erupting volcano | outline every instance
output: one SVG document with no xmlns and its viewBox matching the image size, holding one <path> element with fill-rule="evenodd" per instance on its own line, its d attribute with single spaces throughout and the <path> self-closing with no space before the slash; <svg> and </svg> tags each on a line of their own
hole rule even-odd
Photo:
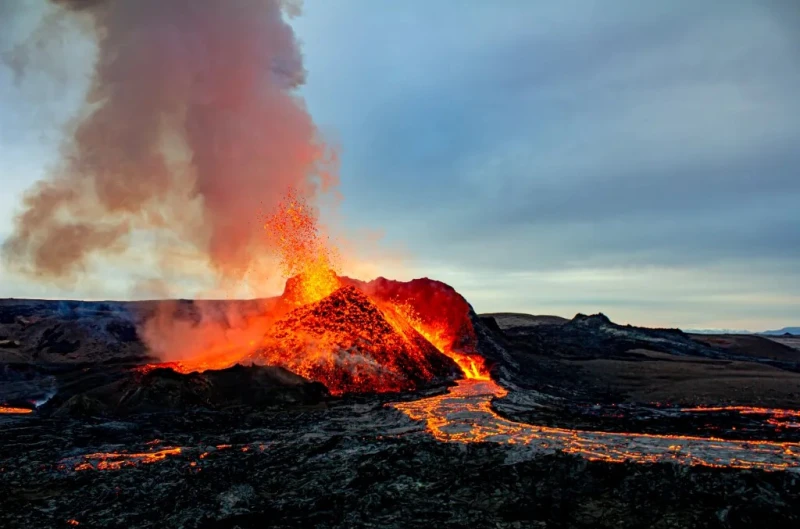
<svg viewBox="0 0 800 529">
<path fill-rule="evenodd" d="M 422 279 L 406 283 L 380 279 L 368 283 L 337 275 L 338 251 L 328 238 L 321 234 L 314 211 L 296 192 L 289 192 L 279 208 L 265 220 L 266 238 L 281 257 L 282 272 L 288 277 L 284 291 L 270 311 L 247 324 L 263 327 L 260 339 L 218 350 L 198 351 L 178 363 L 170 362 L 159 365 L 185 373 L 229 366 L 234 363 L 252 363 L 279 366 L 312 380 L 324 383 L 333 395 L 351 392 L 389 392 L 415 389 L 426 383 L 455 378 L 460 370 L 466 378 L 488 380 L 488 371 L 477 347 L 468 304 L 455 290 L 437 281 Z M 155 366 L 150 365 L 138 369 L 147 372 Z"/>
<path fill-rule="evenodd" d="M 288 527 L 355 528 L 679 528 L 800 527 L 800 343 L 793 335 L 697 335 L 687 330 L 637 327 L 633 320 L 706 327 L 789 318 L 795 297 L 780 286 L 791 278 L 786 241 L 752 235 L 796 224 L 795 217 L 761 207 L 771 197 L 742 174 L 765 169 L 764 191 L 785 192 L 794 162 L 791 137 L 763 131 L 794 131 L 778 110 L 795 72 L 780 60 L 795 42 L 791 18 L 776 9 L 566 9 L 446 2 L 431 8 L 408 2 L 308 2 L 309 19 L 298 21 L 305 0 L 0 0 L 0 118 L 11 120 L 0 146 L 0 172 L 11 177 L 0 234 L 0 356 L 0 527 L 202 528 Z M 684 128 L 640 119 L 704 107 L 710 94 L 723 103 Z M 728 141 L 736 115 L 755 123 L 754 141 Z M 718 40 L 724 47 L 706 54 L 721 63 L 700 66 L 684 52 Z M 404 268 L 390 239 L 435 268 Z M 752 216 L 742 232 L 729 222 L 730 204 Z M 752 50 L 738 32 L 708 33 L 738 27 L 754 19 Z M 759 280 L 739 264 L 758 256 Z M 748 73 L 741 88 L 725 63 Z M 676 254 L 701 244 L 704 251 L 688 260 Z M 698 181 L 696 186 L 674 185 L 673 173 Z M 690 300 L 710 311 L 682 310 L 676 303 Z M 749 68 L 747 58 L 764 56 L 770 64 Z M 576 314 L 585 309 L 614 311 L 613 316 Z M 572 85 L 583 77 L 590 82 L 586 95 Z M 723 220 L 697 231 L 708 214 Z M 390 236 L 379 246 L 373 234 L 385 228 Z M 324 131 L 309 110 L 324 110 Z M 646 35 L 646 46 L 629 46 L 635 35 Z M 329 142 L 328 129 L 343 140 L 341 149 Z M 719 238 L 721 253 L 705 247 Z M 703 193 L 716 199 L 709 213 Z"/>
</svg>

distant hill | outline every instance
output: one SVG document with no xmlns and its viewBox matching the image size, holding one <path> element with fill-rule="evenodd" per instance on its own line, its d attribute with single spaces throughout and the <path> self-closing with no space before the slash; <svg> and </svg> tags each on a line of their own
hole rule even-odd
<svg viewBox="0 0 800 529">
<path fill-rule="evenodd" d="M 755 331 L 731 329 L 681 329 L 685 332 L 691 334 L 711 334 L 715 335 L 734 334 L 738 334 L 742 335 L 749 334 L 756 334 L 774 336 L 778 336 L 788 334 L 800 336 L 800 327 L 785 327 L 781 329 L 777 330 L 760 331 L 762 332 Z"/>
<path fill-rule="evenodd" d="M 800 327 L 785 327 L 778 330 L 774 330 L 766 331 L 759 334 L 772 335 L 782 335 L 787 334 L 796 335 L 800 336 Z"/>
<path fill-rule="evenodd" d="M 731 334 L 735 335 L 738 334 L 742 335 L 753 334 L 758 334 L 751 331 L 738 329 L 691 329 L 685 328 L 681 330 L 688 334 L 696 334 L 719 335 Z"/>
<path fill-rule="evenodd" d="M 525 327 L 541 325 L 560 325 L 565 323 L 570 320 L 559 316 L 547 315 L 533 315 L 521 313 L 499 312 L 495 313 L 485 313 L 480 315 L 483 316 L 493 317 L 502 329 L 518 327 Z M 687 334 L 708 335 L 759 335 L 778 336 L 789 334 L 796 336 L 800 336 L 800 327 L 785 327 L 779 330 L 755 331 L 739 329 L 704 329 L 682 328 L 681 330 Z"/>
<path fill-rule="evenodd" d="M 479 316 L 486 317 L 490 317 L 494 318 L 500 328 L 504 330 L 509 328 L 520 327 L 531 327 L 541 325 L 561 325 L 569 321 L 567 318 L 551 315 L 533 315 L 521 313 L 497 312 L 499 313 L 484 313 Z"/>
</svg>

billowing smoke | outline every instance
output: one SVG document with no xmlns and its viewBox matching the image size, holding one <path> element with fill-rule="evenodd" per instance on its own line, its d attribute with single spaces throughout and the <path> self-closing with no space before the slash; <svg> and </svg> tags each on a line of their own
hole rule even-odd
<svg viewBox="0 0 800 529">
<path fill-rule="evenodd" d="M 299 14 L 298 3 L 278 0 L 50 0 L 62 16 L 86 18 L 99 47 L 91 85 L 81 116 L 69 126 L 58 164 L 28 192 L 11 237 L 2 246 L 9 267 L 38 278 L 57 281 L 76 278 L 98 256 L 124 254 L 131 247 L 151 249 L 159 269 L 152 272 L 157 278 L 190 262 L 209 266 L 222 279 L 239 279 L 268 254 L 258 215 L 273 208 L 290 187 L 310 199 L 336 184 L 335 166 L 296 90 L 306 79 L 297 41 L 285 17 Z"/>
</svg>

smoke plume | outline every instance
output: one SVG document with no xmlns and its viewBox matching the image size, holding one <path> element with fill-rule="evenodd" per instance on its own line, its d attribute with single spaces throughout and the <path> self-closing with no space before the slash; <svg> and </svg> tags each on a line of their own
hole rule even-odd
<svg viewBox="0 0 800 529">
<path fill-rule="evenodd" d="M 268 254 L 258 216 L 272 209 L 290 187 L 310 199 L 337 184 L 334 162 L 296 90 L 306 79 L 297 40 L 284 17 L 299 14 L 299 4 L 280 0 L 50 0 L 62 16 L 87 18 L 99 49 L 91 86 L 80 117 L 69 126 L 59 161 L 46 178 L 29 190 L 11 237 L 3 244 L 3 254 L 11 268 L 35 277 L 55 281 L 75 279 L 98 256 L 123 254 L 132 246 L 150 245 L 162 274 L 189 261 L 205 263 L 223 279 L 239 279 Z"/>
</svg>

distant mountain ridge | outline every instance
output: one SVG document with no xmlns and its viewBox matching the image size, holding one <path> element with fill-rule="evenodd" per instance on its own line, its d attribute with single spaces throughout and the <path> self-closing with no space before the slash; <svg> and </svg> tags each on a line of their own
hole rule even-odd
<svg viewBox="0 0 800 529">
<path fill-rule="evenodd" d="M 745 335 L 749 334 L 756 335 L 761 335 L 778 336 L 788 334 L 800 336 L 800 327 L 786 327 L 777 330 L 757 331 L 753 331 L 737 329 L 681 329 L 688 334 L 738 334 Z"/>
<path fill-rule="evenodd" d="M 683 331 L 689 334 L 740 334 L 744 335 L 755 334 L 760 334 L 753 331 L 738 329 L 698 329 L 682 328 Z"/>
<path fill-rule="evenodd" d="M 778 330 L 765 331 L 759 334 L 772 335 L 782 335 L 787 334 L 796 335 L 800 336 L 800 327 L 785 327 Z"/>
<path fill-rule="evenodd" d="M 559 316 L 547 315 L 534 315 L 522 313 L 514 313 L 499 312 L 495 313 L 485 313 L 480 316 L 486 316 L 493 317 L 497 322 L 501 328 L 520 326 L 549 325 L 561 325 L 571 320 Z M 681 328 L 680 330 L 688 334 L 723 335 L 721 334 L 744 335 L 763 335 L 778 336 L 788 334 L 800 336 L 800 327 L 792 326 L 776 330 L 756 331 L 737 329 L 716 328 L 712 329 Z M 576 318 L 586 318 L 581 314 L 577 314 Z"/>
</svg>

